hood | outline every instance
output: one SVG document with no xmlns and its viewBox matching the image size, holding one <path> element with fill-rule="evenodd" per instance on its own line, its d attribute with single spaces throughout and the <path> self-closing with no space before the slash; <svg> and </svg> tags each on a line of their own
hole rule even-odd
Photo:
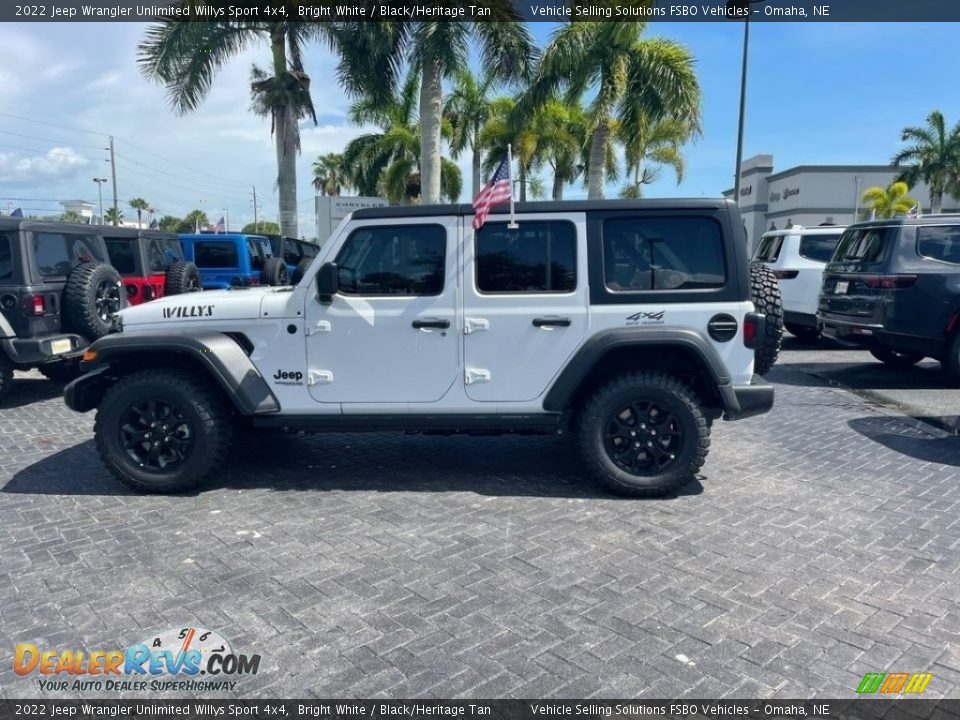
<svg viewBox="0 0 960 720">
<path fill-rule="evenodd" d="M 270 287 L 252 287 L 243 289 L 206 291 L 169 296 L 124 309 L 118 313 L 125 328 L 134 325 L 158 323 L 174 324 L 184 322 L 247 319 L 258 318 L 263 298 L 276 292 L 278 288 Z"/>
</svg>

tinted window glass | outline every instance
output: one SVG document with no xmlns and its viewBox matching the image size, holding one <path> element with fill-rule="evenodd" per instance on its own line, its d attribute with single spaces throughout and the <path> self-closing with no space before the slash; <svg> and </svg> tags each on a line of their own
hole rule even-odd
<svg viewBox="0 0 960 720">
<path fill-rule="evenodd" d="M 918 251 L 921 256 L 954 264 L 960 264 L 960 226 L 940 227 L 923 226 L 918 229 L 918 238 L 917 243 Z"/>
<path fill-rule="evenodd" d="M 759 245 L 755 253 L 755 259 L 767 262 L 775 262 L 779 256 L 784 240 L 785 235 L 771 235 L 762 237 Z"/>
<path fill-rule="evenodd" d="M 230 242 L 201 241 L 194 244 L 195 264 L 201 268 L 232 268 L 238 265 L 237 251 L 234 243 Z"/>
<path fill-rule="evenodd" d="M 603 244 L 605 284 L 612 291 L 625 291 L 700 289 L 722 287 L 725 281 L 725 267 L 721 230 L 715 221 L 705 218 L 631 218 L 610 220 L 604 223 Z"/>
<path fill-rule="evenodd" d="M 806 236 L 801 238 L 799 249 L 799 253 L 802 257 L 819 262 L 827 262 L 830 258 L 835 250 L 840 238 L 840 233 L 833 235 L 824 235 Z"/>
<path fill-rule="evenodd" d="M 271 236 L 269 239 L 272 255 L 277 255 L 280 253 L 281 247 L 283 243 L 283 239 L 278 236 Z"/>
<path fill-rule="evenodd" d="M 247 246 L 250 258 L 251 267 L 257 270 L 261 270 L 264 266 L 265 258 L 272 255 L 272 250 L 270 250 L 268 242 L 247 238 Z"/>
<path fill-rule="evenodd" d="M 105 238 L 106 245 L 110 263 L 120 274 L 132 274 L 136 273 L 136 268 L 134 254 L 134 242 L 129 239 L 115 239 Z"/>
<path fill-rule="evenodd" d="M 443 291 L 446 242 L 446 230 L 441 226 L 434 225 L 414 226 L 403 225 L 362 228 L 354 231 L 347 240 L 337 257 L 340 291 L 349 294 L 374 295 L 437 295 Z"/>
<path fill-rule="evenodd" d="M 157 240 L 163 256 L 164 268 L 166 269 L 176 261 L 185 259 L 182 247 L 179 241 L 172 239 L 167 240 Z"/>
<path fill-rule="evenodd" d="M 149 273 L 165 273 L 167 268 L 167 264 L 165 260 L 163 246 L 161 242 L 157 240 L 152 240 L 147 243 L 146 254 L 147 266 Z"/>
<path fill-rule="evenodd" d="M 503 293 L 570 292 L 576 288 L 576 233 L 574 224 L 563 221 L 522 221 L 518 229 L 509 229 L 506 223 L 487 223 L 475 234 L 477 275 L 477 287 L 481 292 Z"/>
<path fill-rule="evenodd" d="M 0 234 L 0 281 L 11 280 L 13 273 L 13 268 L 11 244 L 9 235 Z"/>
<path fill-rule="evenodd" d="M 301 248 L 304 258 L 313 258 L 317 256 L 319 248 L 311 243 L 304 243 Z"/>
<path fill-rule="evenodd" d="M 898 228 L 870 228 L 851 229 L 844 232 L 833 258 L 833 262 L 852 261 L 858 261 L 866 263 L 879 262 L 884 258 L 887 246 L 894 240 L 898 232 Z"/>
<path fill-rule="evenodd" d="M 288 240 L 283 247 L 284 252 L 283 257 L 287 265 L 297 265 L 300 261 L 300 242 Z"/>
<path fill-rule="evenodd" d="M 38 273 L 44 278 L 68 275 L 74 267 L 81 263 L 90 261 L 105 262 L 105 258 L 98 244 L 97 239 L 91 236 L 61 233 L 36 232 L 33 238 L 33 250 Z"/>
</svg>

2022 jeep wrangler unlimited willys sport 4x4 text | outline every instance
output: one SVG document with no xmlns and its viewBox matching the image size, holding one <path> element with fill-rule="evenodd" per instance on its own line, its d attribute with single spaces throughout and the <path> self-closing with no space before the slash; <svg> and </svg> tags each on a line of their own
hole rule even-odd
<svg viewBox="0 0 960 720">
<path fill-rule="evenodd" d="M 470 205 L 363 209 L 344 220 L 296 287 L 256 287 L 161 299 L 120 313 L 119 331 L 94 343 L 85 355 L 88 373 L 66 387 L 66 403 L 77 412 L 97 408 L 96 443 L 103 460 L 125 485 L 163 493 L 190 488 L 222 465 L 237 420 L 255 427 L 322 431 L 527 432 L 552 433 L 574 428 L 583 459 L 595 477 L 615 492 L 639 496 L 666 494 L 690 478 L 705 462 L 714 418 L 735 419 L 766 412 L 773 404 L 773 388 L 755 374 L 755 362 L 768 367 L 779 348 L 782 318 L 777 286 L 765 268 L 748 266 L 743 226 L 735 206 L 724 200 L 518 203 L 516 228 L 496 214 L 478 231 L 472 230 Z M 751 298 L 751 273 L 758 298 Z"/>
</svg>

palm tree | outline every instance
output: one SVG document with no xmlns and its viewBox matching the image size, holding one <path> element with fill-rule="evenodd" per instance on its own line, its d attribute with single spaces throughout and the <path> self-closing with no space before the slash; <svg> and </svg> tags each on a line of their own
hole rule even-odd
<svg viewBox="0 0 960 720">
<path fill-rule="evenodd" d="M 109 223 L 117 227 L 123 219 L 123 212 L 118 208 L 108 208 L 104 213 L 104 219 Z"/>
<path fill-rule="evenodd" d="M 293 237 L 299 236 L 297 222 L 296 156 L 300 148 L 299 120 L 306 117 L 316 118 L 310 95 L 310 80 L 303 68 L 301 50 L 305 41 L 315 36 L 336 32 L 331 25 L 320 23 L 283 22 L 184 22 L 164 19 L 149 26 L 139 47 L 139 63 L 144 76 L 166 85 L 173 109 L 181 115 L 197 109 L 211 89 L 217 71 L 231 59 L 258 41 L 265 40 L 269 43 L 272 61 L 269 73 L 255 66 L 251 72 L 252 109 L 258 114 L 271 117 L 271 131 L 275 140 L 280 218 L 283 234 Z M 231 4 L 225 0 L 217 0 L 208 4 L 225 9 Z M 286 17 L 296 17 L 296 3 L 290 3 Z M 177 0 L 176 5 L 183 7 L 193 5 L 193 0 Z"/>
<path fill-rule="evenodd" d="M 675 117 L 699 128 L 701 95 L 689 50 L 680 43 L 662 38 L 644 39 L 641 35 L 647 24 L 643 22 L 575 22 L 555 32 L 546 50 L 530 88 L 516 110 L 521 117 L 544 104 L 562 88 L 570 96 L 579 98 L 592 91 L 594 97 L 587 110 L 589 137 L 588 174 L 588 197 L 602 199 L 615 121 L 623 128 L 635 127 L 642 122 L 655 122 L 667 117 Z"/>
<path fill-rule="evenodd" d="M 457 159 L 463 151 L 469 149 L 472 155 L 471 163 L 472 173 L 472 198 L 478 194 L 483 184 L 481 173 L 483 150 L 480 137 L 484 124 L 489 120 L 492 100 L 489 94 L 498 82 L 496 77 L 488 73 L 481 77 L 473 74 L 469 69 L 461 68 L 454 73 L 454 83 L 446 105 L 446 113 L 451 125 L 450 147 L 453 158 Z"/>
<path fill-rule="evenodd" d="M 535 47 L 529 31 L 520 20 L 520 15 L 509 0 L 495 0 L 488 7 L 493 14 L 482 22 L 462 21 L 406 21 L 386 23 L 342 23 L 336 38 L 342 63 L 341 77 L 348 91 L 380 101 L 400 84 L 400 68 L 405 64 L 418 70 L 422 78 L 419 89 L 419 122 L 423 201 L 428 204 L 439 202 L 442 192 L 442 148 L 444 100 L 442 82 L 467 66 L 471 38 L 479 50 L 481 66 L 493 77 L 507 82 L 522 78 L 535 60 Z M 467 9 L 468 2 L 457 1 L 443 4 Z"/>
<path fill-rule="evenodd" d="M 938 109 L 928 114 L 926 127 L 911 126 L 903 129 L 900 140 L 913 143 L 900 150 L 894 157 L 892 161 L 895 166 L 905 166 L 898 179 L 912 186 L 922 179 L 930 188 L 931 213 L 940 213 L 942 209 L 942 200 L 945 190 L 955 196 L 960 195 L 960 122 L 947 132 L 944 116 Z"/>
<path fill-rule="evenodd" d="M 144 198 L 136 197 L 128 201 L 128 205 L 137 212 L 138 223 L 138 227 L 142 229 L 142 212 L 149 209 L 149 204 Z"/>
<path fill-rule="evenodd" d="M 209 219 L 205 212 L 198 209 L 189 212 L 180 222 L 176 232 L 183 233 L 194 233 L 199 229 L 206 229 L 209 225 Z"/>
<path fill-rule="evenodd" d="M 865 207 L 871 210 L 874 217 L 881 218 L 890 218 L 898 214 L 907 214 L 917 204 L 917 200 L 908 195 L 909 187 L 905 182 L 895 181 L 886 188 L 878 186 L 867 188 L 864 192 L 862 197 Z"/>
<path fill-rule="evenodd" d="M 181 219 L 174 216 L 165 215 L 160 218 L 158 223 L 159 229 L 165 232 L 177 232 L 178 227 L 182 223 Z"/>
<path fill-rule="evenodd" d="M 633 174 L 633 181 L 622 189 L 621 197 L 634 199 L 642 197 L 644 186 L 652 183 L 659 179 L 663 166 L 670 167 L 675 173 L 678 185 L 682 182 L 685 172 L 685 161 L 681 151 L 681 146 L 689 140 L 694 131 L 687 123 L 676 118 L 667 118 L 656 122 L 643 124 L 625 136 L 621 128 L 622 141 L 626 150 L 626 171 Z"/>
<path fill-rule="evenodd" d="M 313 165 L 313 186 L 321 195 L 330 196 L 339 196 L 345 184 L 345 174 L 342 154 L 332 152 L 319 156 Z"/>
<path fill-rule="evenodd" d="M 80 213 L 74 210 L 66 210 L 60 217 L 60 221 L 64 222 L 73 223 L 80 223 L 84 221 Z"/>
<path fill-rule="evenodd" d="M 358 124 L 375 124 L 382 132 L 362 135 L 349 143 L 343 154 L 343 166 L 349 169 L 348 182 L 363 195 L 384 194 L 392 203 L 409 204 L 420 202 L 422 193 L 422 177 L 419 123 L 416 112 L 419 77 L 412 71 L 407 77 L 398 94 L 387 102 L 362 99 L 353 104 L 349 113 L 351 121 Z M 460 195 L 461 179 L 459 168 L 450 160 L 441 157 L 442 175 L 441 198 L 454 200 Z"/>
</svg>

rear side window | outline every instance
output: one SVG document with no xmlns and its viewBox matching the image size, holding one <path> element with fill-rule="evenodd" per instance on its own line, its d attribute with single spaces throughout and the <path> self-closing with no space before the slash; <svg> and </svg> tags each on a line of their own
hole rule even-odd
<svg viewBox="0 0 960 720">
<path fill-rule="evenodd" d="M 201 268 L 232 268 L 238 265 L 237 249 L 234 243 L 221 241 L 198 241 L 194 246 L 195 264 Z"/>
<path fill-rule="evenodd" d="M 105 241 L 110 263 L 121 275 L 132 274 L 136 272 L 134 253 L 134 242 L 128 239 L 114 239 L 106 238 Z"/>
<path fill-rule="evenodd" d="M 523 221 L 517 229 L 509 229 L 506 223 L 487 223 L 475 234 L 478 290 L 483 293 L 566 293 L 576 289 L 576 230 L 572 223 L 565 221 Z"/>
<path fill-rule="evenodd" d="M 147 250 L 146 254 L 148 271 L 156 274 L 165 273 L 169 263 L 166 261 L 163 244 L 158 240 L 151 240 L 147 245 Z"/>
<path fill-rule="evenodd" d="M 338 254 L 340 293 L 359 295 L 439 295 L 443 292 L 445 271 L 446 231 L 441 225 L 366 226 L 353 231 Z"/>
<path fill-rule="evenodd" d="M 295 241 L 287 241 L 284 246 L 283 251 L 284 249 L 283 256 L 287 265 L 297 265 L 300 261 L 301 257 L 299 251 L 300 247 L 300 243 Z"/>
<path fill-rule="evenodd" d="M 311 243 L 304 243 L 301 247 L 302 253 L 305 258 L 313 258 L 317 256 L 319 248 Z"/>
<path fill-rule="evenodd" d="M 105 262 L 105 258 L 99 246 L 96 237 L 66 233 L 35 232 L 33 238 L 33 249 L 37 270 L 42 278 L 59 277 L 68 275 L 74 267 L 84 262 Z"/>
<path fill-rule="evenodd" d="M 960 226 L 920 226 L 917 232 L 917 249 L 920 256 L 953 264 L 960 264 Z"/>
<path fill-rule="evenodd" d="M 11 280 L 13 276 L 13 265 L 11 243 L 9 235 L 4 234 L 0 234 L 0 282 L 4 281 Z"/>
<path fill-rule="evenodd" d="M 157 240 L 160 249 L 163 257 L 163 261 L 165 270 L 177 261 L 184 260 L 184 255 L 182 247 L 179 241 L 171 239 L 167 240 Z"/>
<path fill-rule="evenodd" d="M 766 262 L 774 262 L 778 259 L 785 237 L 784 235 L 763 236 L 755 254 L 755 259 Z"/>
<path fill-rule="evenodd" d="M 846 230 L 843 234 L 833 257 L 833 262 L 856 261 L 864 263 L 874 263 L 882 261 L 885 257 L 887 248 L 897 236 L 898 228 L 894 227 L 886 227 L 882 228 L 870 227 Z"/>
<path fill-rule="evenodd" d="M 799 249 L 799 254 L 803 257 L 814 261 L 823 262 L 828 262 L 837 246 L 840 238 L 840 233 L 833 235 L 817 235 L 805 236 L 801 238 Z"/>
<path fill-rule="evenodd" d="M 614 292 L 633 291 L 710 289 L 723 286 L 726 278 L 723 243 L 720 226 L 709 218 L 642 218 L 608 219 L 604 224 L 603 236 L 604 274 L 606 287 Z"/>
</svg>

